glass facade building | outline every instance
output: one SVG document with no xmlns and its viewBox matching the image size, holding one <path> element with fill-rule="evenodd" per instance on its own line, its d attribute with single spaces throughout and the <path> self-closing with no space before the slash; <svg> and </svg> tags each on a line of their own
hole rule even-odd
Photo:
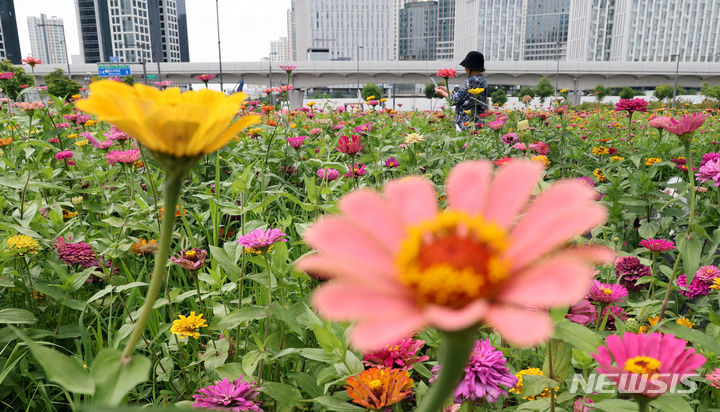
<svg viewBox="0 0 720 412">
<path fill-rule="evenodd" d="M 438 29 L 438 1 L 425 1 L 420 2 L 407 3 L 399 13 L 399 25 L 398 29 L 399 37 L 398 41 L 399 47 L 398 60 L 436 60 L 437 53 Z"/>
<path fill-rule="evenodd" d="M 0 0 L 0 59 L 6 59 L 15 64 L 21 64 L 22 57 L 21 53 L 17 26 L 15 9 L 13 0 Z"/>
<path fill-rule="evenodd" d="M 454 41 L 455 19 L 455 4 L 456 0 L 438 0 L 437 27 L 437 45 L 436 60 L 452 60 L 454 57 Z"/>
<path fill-rule="evenodd" d="M 525 25 L 524 42 L 522 49 L 523 60 L 556 60 L 563 57 L 568 38 L 568 31 L 570 0 L 526 0 L 524 21 Z"/>
</svg>

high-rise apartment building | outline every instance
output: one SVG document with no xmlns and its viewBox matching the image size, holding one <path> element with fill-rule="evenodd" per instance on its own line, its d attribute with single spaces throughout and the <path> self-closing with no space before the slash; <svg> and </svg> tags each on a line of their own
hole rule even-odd
<svg viewBox="0 0 720 412">
<path fill-rule="evenodd" d="M 288 37 L 280 37 L 280 39 L 275 41 L 271 41 L 271 45 L 270 60 L 273 61 L 285 62 L 286 61 L 291 60 L 288 56 L 287 52 L 288 50 Z"/>
<path fill-rule="evenodd" d="M 573 0 L 571 4 L 568 34 L 568 44 L 567 59 L 572 60 L 603 61 L 609 61 L 611 56 L 611 49 L 616 0 Z"/>
<path fill-rule="evenodd" d="M 526 0 L 524 21 L 525 26 L 524 37 L 524 42 L 522 46 L 523 60 L 555 60 L 564 57 L 568 38 L 568 28 L 570 9 L 570 0 Z"/>
<path fill-rule="evenodd" d="M 43 13 L 38 17 L 28 16 L 28 25 L 32 56 L 40 59 L 47 64 L 66 64 L 68 57 L 64 32 L 64 28 L 63 19 L 54 16 L 49 18 Z"/>
<path fill-rule="evenodd" d="M 0 60 L 8 59 L 15 64 L 21 64 L 22 57 L 20 48 L 14 4 L 13 0 L 0 0 Z"/>
<path fill-rule="evenodd" d="M 328 50 L 330 60 L 395 60 L 396 24 L 394 17 L 394 0 L 294 0 L 294 38 L 296 58 L 299 62 L 308 60 L 308 50 Z"/>
<path fill-rule="evenodd" d="M 286 52 L 287 60 L 293 61 L 297 60 L 295 53 L 295 25 L 293 17 L 294 4 L 294 0 L 291 0 L 291 8 L 287 10 L 287 50 Z"/>
<path fill-rule="evenodd" d="M 525 13 L 527 0 L 460 0 L 455 3 L 455 11 L 454 56 L 459 59 L 465 56 L 469 51 L 476 50 L 482 52 L 487 60 L 520 60 L 523 55 L 523 45 L 525 37 Z"/>
<path fill-rule="evenodd" d="M 187 43 L 187 16 L 184 0 L 76 0 L 76 6 L 80 31 L 81 45 L 87 63 L 106 62 L 115 58 L 121 62 L 148 62 L 152 61 L 169 62 L 190 61 Z"/>
<path fill-rule="evenodd" d="M 437 27 L 437 43 L 436 60 L 450 60 L 454 58 L 454 41 L 455 19 L 455 6 L 456 0 L 438 0 Z"/>
<path fill-rule="evenodd" d="M 438 1 L 422 1 L 418 2 L 406 3 L 399 13 L 398 26 L 398 60 L 436 60 L 437 54 L 437 46 L 438 34 L 437 30 L 438 18 Z"/>
</svg>

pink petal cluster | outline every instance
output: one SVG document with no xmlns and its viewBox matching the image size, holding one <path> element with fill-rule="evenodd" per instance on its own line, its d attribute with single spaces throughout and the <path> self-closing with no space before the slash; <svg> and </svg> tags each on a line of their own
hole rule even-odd
<svg viewBox="0 0 720 412">
<path fill-rule="evenodd" d="M 515 144 L 515 143 L 519 141 L 519 136 L 515 133 L 510 132 L 503 135 L 501 138 L 502 143 L 509 145 Z"/>
<path fill-rule="evenodd" d="M 347 177 L 356 177 L 354 178 L 360 177 L 366 174 L 366 165 L 358 163 L 355 163 L 344 176 Z"/>
<path fill-rule="evenodd" d="M 502 120 L 493 120 L 495 121 L 490 121 L 486 123 L 486 126 L 495 131 L 500 130 L 504 127 L 506 121 Z"/>
<path fill-rule="evenodd" d="M 380 350 L 367 352 L 364 354 L 363 363 L 370 367 L 376 366 L 383 368 L 394 368 L 406 370 L 411 368 L 414 363 L 429 361 L 429 356 L 416 356 L 425 344 L 424 340 L 417 340 L 410 338 L 403 338 L 403 339 L 391 345 L 387 345 Z"/>
<path fill-rule="evenodd" d="M 320 128 L 314 128 L 309 131 L 309 134 L 315 136 L 319 135 L 322 131 L 322 129 Z"/>
<path fill-rule="evenodd" d="M 112 126 L 110 130 L 108 132 L 104 133 L 104 135 L 108 140 L 117 141 L 128 140 L 132 138 L 131 136 L 124 132 L 114 126 Z"/>
<path fill-rule="evenodd" d="M 305 139 L 307 139 L 307 136 L 297 136 L 293 137 L 289 137 L 286 139 L 289 145 L 293 148 L 297 149 L 301 147 Z"/>
<path fill-rule="evenodd" d="M 566 318 L 573 322 L 584 325 L 588 325 L 597 320 L 598 314 L 596 307 L 587 299 L 583 299 L 578 302 L 574 304 L 569 308 Z"/>
<path fill-rule="evenodd" d="M 154 82 L 154 85 L 158 87 L 165 88 L 170 86 L 174 83 L 173 82 L 172 80 L 167 80 L 163 81 L 160 81 Z"/>
<path fill-rule="evenodd" d="M 439 69 L 436 75 L 439 77 L 446 78 L 452 78 L 457 77 L 457 74 L 455 69 L 447 68 L 442 68 L 444 69 Z"/>
<path fill-rule="evenodd" d="M 650 238 L 648 239 L 644 239 L 639 242 L 639 245 L 651 251 L 656 252 L 663 252 L 673 250 L 676 248 L 674 242 L 664 239 L 656 239 Z"/>
<path fill-rule="evenodd" d="M 651 275 L 651 270 L 649 266 L 643 265 L 637 257 L 633 256 L 624 256 L 622 257 L 618 257 L 615 263 L 616 274 L 620 283 L 630 290 L 640 290 L 647 287 L 647 283 L 636 285 L 638 279 L 642 277 Z"/>
<path fill-rule="evenodd" d="M 196 79 L 206 83 L 211 80 L 215 78 L 215 75 L 213 74 L 201 74 L 195 76 Z"/>
<path fill-rule="evenodd" d="M 643 112 L 647 111 L 648 102 L 646 100 L 639 98 L 635 98 L 631 99 L 620 99 L 616 104 L 615 111 L 627 111 L 631 113 L 638 111 Z"/>
<path fill-rule="evenodd" d="M 335 169 L 329 168 L 324 168 L 317 170 L 317 176 L 321 179 L 325 180 L 326 179 L 329 181 L 336 180 L 340 175 L 339 171 Z"/>
<path fill-rule="evenodd" d="M 55 154 L 55 158 L 59 160 L 70 159 L 74 156 L 73 152 L 68 150 L 64 150 L 66 151 L 62 151 Z"/>
<path fill-rule="evenodd" d="M 194 248 L 189 250 L 183 250 L 169 259 L 174 263 L 189 271 L 196 271 L 200 269 L 205 265 L 205 261 L 208 253 L 207 251 L 203 249 Z"/>
<path fill-rule="evenodd" d="M 93 147 L 100 150 L 104 150 L 109 148 L 114 144 L 114 140 L 109 140 L 101 141 L 97 140 L 91 133 L 86 131 L 79 134 L 84 138 L 87 139 Z"/>
<path fill-rule="evenodd" d="M 429 181 L 415 176 L 388 182 L 382 195 L 367 189 L 353 191 L 339 201 L 340 216 L 322 218 L 304 233 L 305 241 L 318 252 L 304 257 L 296 264 L 299 270 L 321 274 L 333 279 L 317 288 L 312 301 L 323 317 L 336 320 L 356 320 L 350 339 L 355 347 L 365 350 L 376 350 L 428 326 L 447 331 L 461 330 L 483 322 L 494 328 L 509 342 L 518 345 L 530 345 L 542 342 L 552 334 L 553 325 L 546 308 L 575 303 L 587 294 L 593 274 L 593 263 L 609 263 L 615 254 L 600 246 L 570 247 L 568 241 L 602 223 L 607 217 L 607 209 L 594 201 L 596 193 L 584 183 L 573 180 L 556 183 L 530 202 L 530 197 L 544 172 L 544 166 L 534 161 L 516 160 L 503 167 L 493 176 L 491 163 L 487 161 L 464 162 L 452 169 L 447 180 L 448 211 L 439 210 L 435 186 Z M 507 233 L 508 247 L 497 257 L 508 262 L 508 278 L 498 288 L 460 307 L 418 302 L 418 292 L 401 281 L 396 262 L 409 231 L 423 223 L 434 221 L 451 212 L 492 222 Z M 475 258 L 463 250 L 461 255 L 449 261 L 471 270 L 459 261 Z M 464 241 L 466 230 L 451 234 Z M 435 235 L 427 232 L 428 240 Z"/>
<path fill-rule="evenodd" d="M 105 154 L 108 163 L 112 165 L 116 163 L 132 164 L 140 158 L 140 149 L 129 149 L 131 150 L 121 151 L 117 150 L 109 152 Z"/>
<path fill-rule="evenodd" d="M 279 67 L 283 70 L 287 72 L 291 72 L 297 68 L 297 66 L 295 65 L 280 65 Z"/>
<path fill-rule="evenodd" d="M 708 115 L 695 112 L 689 115 L 684 115 L 678 120 L 674 119 L 670 119 L 670 123 L 664 128 L 669 132 L 678 136 L 681 136 L 687 134 L 692 133 L 701 126 L 703 125 L 708 116 Z"/>
<path fill-rule="evenodd" d="M 706 162 L 700 167 L 696 176 L 696 179 L 702 183 L 709 181 L 713 182 L 714 186 L 720 186 L 720 159 L 710 160 Z"/>
<path fill-rule="evenodd" d="M 597 280 L 593 280 L 593 283 L 587 296 L 592 300 L 605 303 L 613 303 L 623 301 L 628 295 L 628 290 L 620 284 L 608 284 L 600 282 Z"/>
<path fill-rule="evenodd" d="M 14 106 L 27 111 L 40 109 L 45 107 L 44 103 L 40 101 L 35 101 L 31 102 L 17 102 Z"/>
<path fill-rule="evenodd" d="M 364 146 L 361 141 L 361 136 L 357 135 L 352 135 L 349 139 L 347 135 L 343 135 L 339 138 L 338 143 L 337 150 L 343 153 L 352 155 L 356 154 L 360 152 Z"/>
<path fill-rule="evenodd" d="M 265 230 L 261 229 L 256 229 L 242 236 L 238 239 L 238 243 L 243 246 L 256 249 L 261 249 L 266 248 L 278 242 L 288 242 L 285 238 L 286 234 L 279 229 L 274 228 L 274 229 Z"/>
<path fill-rule="evenodd" d="M 691 299 L 707 295 L 711 290 L 712 281 L 708 282 L 701 279 L 695 276 L 692 281 L 688 286 L 687 281 L 687 277 L 685 273 L 679 275 L 676 281 L 676 285 L 688 290 L 680 290 L 681 294 Z"/>
<path fill-rule="evenodd" d="M 259 394 L 258 389 L 254 387 L 256 382 L 250 381 L 244 381 L 243 374 L 240 377 L 232 382 L 225 378 L 220 381 L 216 381 L 215 384 L 198 390 L 198 393 L 193 395 L 195 401 L 193 408 L 231 411 L 236 412 L 244 411 L 263 412 L 256 398 Z"/>
<path fill-rule="evenodd" d="M 649 126 L 658 129 L 665 129 L 667 125 L 668 126 L 671 125 L 671 118 L 667 116 L 658 116 L 650 119 L 649 123 Z"/>
<path fill-rule="evenodd" d="M 0 74 L 0 80 L 7 80 L 13 77 L 14 76 L 14 72 L 3 72 L 1 73 Z"/>
<path fill-rule="evenodd" d="M 711 386 L 720 389 L 720 368 L 716 368 L 704 377 L 709 381 L 709 382 Z"/>
<path fill-rule="evenodd" d="M 71 243 L 67 242 L 72 239 L 68 237 L 67 241 L 62 237 L 58 237 L 54 243 L 53 246 L 56 250 L 61 261 L 70 266 L 76 264 L 85 269 L 95 266 L 100 266 L 99 262 L 91 246 L 85 242 Z"/>
<path fill-rule="evenodd" d="M 530 144 L 529 147 L 530 150 L 534 150 L 537 154 L 542 155 L 547 155 L 549 152 L 549 148 L 548 144 L 543 141 L 539 141 Z"/>
<path fill-rule="evenodd" d="M 621 393 L 631 393 L 643 395 L 647 397 L 657 397 L 669 390 L 683 378 L 693 375 L 706 361 L 705 357 L 697 353 L 694 348 L 686 348 L 687 342 L 669 334 L 652 333 L 648 334 L 636 334 L 628 332 L 622 336 L 612 335 L 606 339 L 606 346 L 599 346 L 597 353 L 590 353 L 599 364 L 598 372 L 607 375 L 609 379 L 615 383 Z M 655 374 L 639 374 L 630 372 L 626 370 L 627 363 L 640 356 L 653 358 L 658 361 L 660 365 Z"/>
<path fill-rule="evenodd" d="M 385 166 L 389 168 L 395 168 L 399 167 L 399 162 L 393 157 L 391 157 L 385 160 Z"/>
<path fill-rule="evenodd" d="M 715 278 L 720 278 L 720 270 L 717 266 L 711 265 L 702 266 L 696 271 L 695 278 L 707 283 L 713 283 Z"/>
</svg>

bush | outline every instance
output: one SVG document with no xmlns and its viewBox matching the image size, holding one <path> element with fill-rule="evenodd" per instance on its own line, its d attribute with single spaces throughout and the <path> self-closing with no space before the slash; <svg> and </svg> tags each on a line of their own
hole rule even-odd
<svg viewBox="0 0 720 412">
<path fill-rule="evenodd" d="M 580 104 L 573 107 L 575 110 L 582 111 L 590 111 L 598 109 L 601 110 L 614 110 L 614 106 L 611 104 L 607 104 L 596 102 L 585 102 Z"/>
<path fill-rule="evenodd" d="M 628 87 L 624 87 L 619 93 L 619 97 L 622 99 L 631 99 L 638 95 L 639 93 L 635 90 L 632 88 Z"/>
<path fill-rule="evenodd" d="M 607 96 L 611 93 L 611 89 L 606 87 L 601 84 L 599 84 L 593 89 L 592 90 L 595 96 L 596 100 L 600 103 Z"/>
<path fill-rule="evenodd" d="M 44 77 L 44 80 L 48 88 L 47 90 L 49 94 L 57 97 L 64 98 L 74 95 L 79 94 L 80 88 L 80 84 L 74 81 L 68 76 L 64 72 L 62 69 L 57 69 Z"/>
<path fill-rule="evenodd" d="M 498 106 L 502 106 L 507 103 L 508 100 L 506 91 L 500 88 L 499 88 L 493 92 L 490 97 L 493 104 L 497 104 Z"/>
<path fill-rule="evenodd" d="M 133 86 L 135 82 L 135 78 L 132 76 L 126 76 L 123 80 L 123 82 L 127 84 Z"/>
<path fill-rule="evenodd" d="M 555 90 L 552 84 L 548 78 L 544 77 L 538 80 L 538 82 L 535 88 L 535 95 L 540 98 L 542 103 L 544 103 L 546 99 L 554 94 Z"/>
<path fill-rule="evenodd" d="M 429 83 L 425 85 L 424 90 L 424 94 L 426 98 L 431 99 L 435 97 L 435 86 L 433 83 Z"/>
<path fill-rule="evenodd" d="M 31 86 L 36 85 L 31 74 L 26 73 L 22 67 L 13 65 L 9 60 L 0 61 L 0 72 L 13 72 L 14 76 L 11 78 L 0 82 L 0 87 L 2 87 L 4 93 L 11 99 L 16 100 L 18 95 L 23 89 L 20 85 L 26 85 Z"/>
<path fill-rule="evenodd" d="M 531 97 L 535 97 L 535 92 L 533 88 L 525 86 L 520 88 L 515 96 L 521 98 L 527 95 Z"/>
<path fill-rule="evenodd" d="M 365 100 L 370 96 L 375 96 L 375 99 L 379 99 L 382 98 L 382 89 L 377 85 L 372 83 L 368 83 L 362 88 L 361 95 L 364 101 Z"/>
<path fill-rule="evenodd" d="M 708 82 L 704 82 L 701 88 L 701 94 L 709 99 L 711 99 L 720 100 L 720 86 L 713 86 L 708 83 Z"/>
</svg>

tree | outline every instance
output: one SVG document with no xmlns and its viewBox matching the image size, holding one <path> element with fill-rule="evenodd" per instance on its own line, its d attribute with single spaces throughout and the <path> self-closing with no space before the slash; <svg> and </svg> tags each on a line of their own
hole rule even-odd
<svg viewBox="0 0 720 412">
<path fill-rule="evenodd" d="M 539 79 L 537 84 L 535 88 L 535 95 L 540 98 L 542 103 L 544 104 L 545 100 L 549 97 L 554 94 L 555 90 L 551 82 L 548 78 L 544 77 Z"/>
<path fill-rule="evenodd" d="M 601 84 L 599 84 L 591 91 L 594 93 L 595 97 L 598 102 L 602 102 L 603 99 L 611 93 L 611 89 L 606 87 Z"/>
<path fill-rule="evenodd" d="M 133 86 L 135 82 L 135 78 L 132 76 L 126 76 L 123 80 L 123 82 L 127 84 Z"/>
<path fill-rule="evenodd" d="M 705 96 L 710 99 L 720 100 L 720 85 L 718 86 L 713 86 L 707 82 L 704 82 L 701 88 L 701 93 Z"/>
<path fill-rule="evenodd" d="M 638 94 L 637 91 L 632 88 L 628 87 L 624 87 L 619 93 L 619 97 L 622 99 L 631 99 L 633 98 Z"/>
<path fill-rule="evenodd" d="M 491 95 L 491 100 L 493 104 L 497 104 L 499 106 L 503 106 L 508 100 L 506 91 L 500 88 L 496 89 Z"/>
<path fill-rule="evenodd" d="M 535 92 L 533 88 L 525 86 L 520 88 L 517 93 L 517 97 L 521 98 L 525 96 L 535 97 Z"/>
<path fill-rule="evenodd" d="M 9 60 L 3 60 L 0 64 L 0 72 L 12 72 L 15 74 L 9 79 L 0 81 L 0 86 L 5 94 L 11 99 L 16 100 L 18 95 L 23 89 L 22 85 L 31 86 L 35 84 L 32 75 L 26 73 L 22 67 L 13 65 Z"/>
<path fill-rule="evenodd" d="M 425 85 L 424 90 L 424 94 L 426 98 L 431 99 L 435 97 L 435 86 L 433 83 L 429 83 Z"/>
<path fill-rule="evenodd" d="M 368 83 L 362 88 L 361 95 L 364 101 L 369 99 L 367 98 L 374 95 L 374 99 L 380 99 L 382 96 L 382 89 L 377 85 L 372 83 Z"/>
<path fill-rule="evenodd" d="M 666 84 L 659 84 L 655 89 L 653 93 L 654 97 L 661 101 L 671 99 L 673 95 L 673 86 Z"/>
<path fill-rule="evenodd" d="M 79 93 L 81 86 L 66 75 L 62 69 L 57 69 L 45 76 L 44 80 L 48 88 L 48 93 L 57 97 L 65 98 Z"/>
</svg>

